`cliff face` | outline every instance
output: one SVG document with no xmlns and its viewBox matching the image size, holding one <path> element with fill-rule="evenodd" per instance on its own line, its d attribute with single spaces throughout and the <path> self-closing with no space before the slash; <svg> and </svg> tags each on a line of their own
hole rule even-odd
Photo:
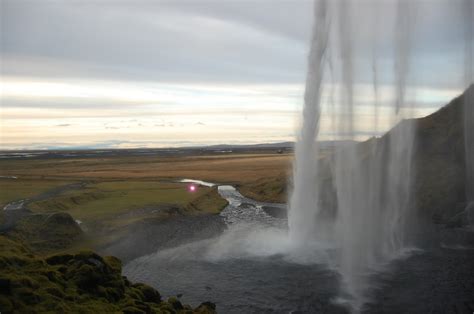
<svg viewBox="0 0 474 314">
<path fill-rule="evenodd" d="M 414 160 L 415 173 L 416 177 L 414 191 L 416 208 L 420 214 L 436 223 L 446 223 L 454 216 L 466 208 L 466 173 L 463 110 L 464 102 L 472 101 L 473 97 L 467 97 L 474 93 L 474 86 L 471 86 L 464 94 L 454 99 L 447 105 L 436 112 L 426 117 L 414 120 L 416 124 Z M 467 106 L 474 106 L 474 103 L 468 103 Z"/>
<path fill-rule="evenodd" d="M 368 167 L 368 163 L 373 162 L 374 158 L 379 159 L 383 166 L 390 157 L 390 142 L 394 134 L 408 128 L 414 128 L 414 136 L 411 174 L 413 178 L 412 187 L 412 209 L 416 217 L 425 222 L 430 222 L 438 224 L 449 224 L 453 218 L 464 210 L 467 204 L 466 195 L 466 172 L 464 131 L 464 105 L 473 106 L 474 84 L 460 96 L 454 99 L 447 105 L 432 114 L 422 118 L 406 120 L 401 122 L 379 139 L 373 139 L 357 144 L 357 151 L 360 157 L 360 167 Z M 369 154 L 375 150 L 375 157 Z"/>
<path fill-rule="evenodd" d="M 367 168 L 374 158 L 381 158 L 382 162 L 388 158 L 388 153 L 389 142 L 392 134 L 405 127 L 414 127 L 415 136 L 413 150 L 412 174 L 414 175 L 413 190 L 413 208 L 416 212 L 418 217 L 428 222 L 447 224 L 451 223 L 453 218 L 466 208 L 466 173 L 464 131 L 464 115 L 463 110 L 465 101 L 468 106 L 474 106 L 474 84 L 464 94 L 454 99 L 448 104 L 431 115 L 422 118 L 403 121 L 386 134 L 380 138 L 372 138 L 364 142 L 357 144 L 357 152 L 360 157 L 360 167 Z M 288 196 L 286 186 L 291 185 L 291 181 L 283 176 L 279 178 L 266 178 L 239 189 L 244 195 L 262 201 L 285 202 Z M 324 211 L 325 216 L 334 216 L 337 203 L 332 182 L 331 158 L 332 152 L 328 151 L 320 161 L 320 177 L 323 183 L 320 204 Z M 377 156 L 369 156 L 374 150 Z M 464 222 L 458 221 L 458 225 Z M 263 191 L 260 196 L 259 191 Z"/>
</svg>

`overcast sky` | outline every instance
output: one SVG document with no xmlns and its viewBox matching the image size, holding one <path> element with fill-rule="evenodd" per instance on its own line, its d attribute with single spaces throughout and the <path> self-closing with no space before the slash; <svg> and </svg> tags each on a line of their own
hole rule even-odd
<svg viewBox="0 0 474 314">
<path fill-rule="evenodd" d="M 175 0 L 171 1 L 79 0 L 1 0 L 1 148 L 104 147 L 146 147 L 179 146 L 224 143 L 251 143 L 295 140 L 301 109 L 313 8 L 312 1 L 244 0 L 228 1 Z M 463 87 L 465 39 L 462 1 L 417 0 L 410 58 L 409 99 L 415 106 L 412 116 L 427 115 L 461 92 Z M 371 119 L 373 56 L 377 56 L 377 72 L 381 102 L 391 103 L 393 84 L 394 1 L 352 1 L 351 13 L 353 26 L 356 103 L 360 106 L 357 129 L 361 138 L 374 135 Z M 322 106 L 327 106 L 330 90 L 338 91 L 340 78 L 336 74 L 326 81 Z M 323 116 L 322 139 L 332 139 L 333 135 Z M 389 113 L 381 116 L 381 130 L 386 130 L 390 125 Z M 336 70 L 339 57 L 336 52 L 330 52 Z"/>
</svg>

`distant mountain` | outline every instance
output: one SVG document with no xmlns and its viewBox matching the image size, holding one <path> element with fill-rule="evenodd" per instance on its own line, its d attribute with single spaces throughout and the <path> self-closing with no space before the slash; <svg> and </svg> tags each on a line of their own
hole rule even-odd
<svg viewBox="0 0 474 314">
<path fill-rule="evenodd" d="M 294 144 L 294 142 L 279 142 L 275 143 L 271 143 L 251 144 L 220 144 L 208 146 L 206 146 L 194 147 L 197 148 L 207 150 L 231 150 L 238 149 L 236 150 L 243 149 L 265 149 L 269 148 L 274 149 L 289 149 L 293 148 Z"/>
</svg>

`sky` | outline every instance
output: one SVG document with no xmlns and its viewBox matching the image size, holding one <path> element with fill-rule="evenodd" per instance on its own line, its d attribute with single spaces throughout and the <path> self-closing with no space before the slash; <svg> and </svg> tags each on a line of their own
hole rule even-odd
<svg viewBox="0 0 474 314">
<path fill-rule="evenodd" d="M 301 0 L 175 0 L 171 1 L 131 0 L 0 0 L 1 63 L 0 100 L 1 104 L 0 149 L 105 148 L 160 147 L 293 141 L 298 133 L 302 106 L 311 26 L 313 22 L 313 2 Z M 416 2 L 411 38 L 408 88 L 406 102 L 412 105 L 406 117 L 424 116 L 434 111 L 462 92 L 465 85 L 464 76 L 466 43 L 462 1 L 422 0 Z M 394 40 L 398 31 L 394 26 L 394 1 L 387 0 L 375 1 L 349 1 L 354 45 L 354 75 L 357 139 L 378 135 L 390 128 L 393 122 L 390 104 L 394 103 Z M 334 73 L 325 80 L 322 101 L 323 112 L 330 112 L 330 106 L 338 103 L 342 78 L 336 74 L 340 57 L 335 51 L 330 51 Z M 373 124 L 373 82 L 374 64 L 376 64 L 378 91 L 377 100 L 381 105 L 379 120 L 376 129 Z M 324 140 L 339 139 L 332 130 L 329 115 L 323 115 L 320 136 Z"/>
</svg>

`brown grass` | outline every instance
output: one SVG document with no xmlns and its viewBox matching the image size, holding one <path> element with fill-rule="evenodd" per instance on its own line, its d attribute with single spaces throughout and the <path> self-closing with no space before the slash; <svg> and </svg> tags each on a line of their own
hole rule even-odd
<svg viewBox="0 0 474 314">
<path fill-rule="evenodd" d="M 287 154 L 282 155 L 272 154 L 232 154 L 234 155 L 216 156 L 157 157 L 119 157 L 72 159 L 12 160 L 0 161 L 0 175 L 13 175 L 22 178 L 50 178 L 73 179 L 94 179 L 98 180 L 109 179 L 165 179 L 192 178 L 220 183 L 243 184 L 256 181 L 263 178 L 278 177 L 289 171 L 291 155 Z"/>
</svg>

